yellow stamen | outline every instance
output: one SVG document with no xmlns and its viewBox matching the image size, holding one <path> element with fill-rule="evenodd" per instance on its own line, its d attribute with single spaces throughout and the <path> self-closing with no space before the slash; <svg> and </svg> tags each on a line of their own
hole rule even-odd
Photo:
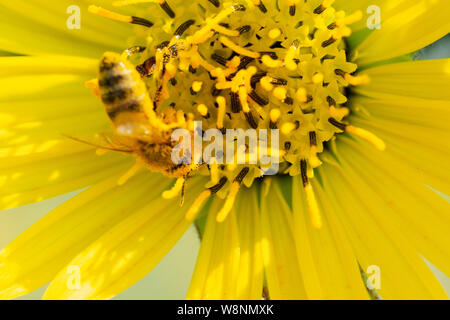
<svg viewBox="0 0 450 320">
<path fill-rule="evenodd" d="M 127 181 L 133 177 L 143 166 L 143 165 L 140 161 L 136 161 L 136 164 L 130 169 L 124 175 L 120 177 L 117 183 L 120 186 L 124 185 Z"/>
<path fill-rule="evenodd" d="M 215 27 L 214 25 L 214 30 L 218 32 L 227 36 L 236 37 L 240 35 L 239 31 L 237 30 L 231 30 L 220 25 L 216 25 Z"/>
<path fill-rule="evenodd" d="M 203 86 L 203 82 L 201 81 L 194 81 L 192 84 L 192 90 L 197 93 L 200 92 Z"/>
<path fill-rule="evenodd" d="M 281 34 L 281 30 L 278 28 L 273 28 L 275 29 L 271 29 L 268 34 L 269 38 L 273 40 L 277 39 Z"/>
<path fill-rule="evenodd" d="M 319 230 L 322 226 L 322 220 L 320 212 L 312 186 L 308 183 L 304 188 L 306 194 L 306 198 L 310 215 L 311 222 L 313 227 Z"/>
<path fill-rule="evenodd" d="M 384 141 L 371 132 L 364 129 L 360 128 L 350 125 L 349 125 L 345 127 L 345 131 L 349 133 L 354 134 L 369 142 L 375 146 L 378 150 L 383 151 L 386 149 L 386 145 Z"/>
<path fill-rule="evenodd" d="M 197 111 L 204 117 L 206 117 L 209 113 L 208 108 L 207 106 L 203 104 L 199 104 L 197 107 Z"/>
<path fill-rule="evenodd" d="M 216 221 L 220 223 L 221 222 L 225 221 L 228 215 L 231 211 L 235 201 L 235 199 L 240 187 L 240 183 L 236 181 L 231 184 L 229 193 L 225 201 L 225 203 L 221 209 L 218 213 L 216 217 Z"/>
<path fill-rule="evenodd" d="M 184 185 L 185 181 L 185 179 L 183 178 L 179 178 L 171 189 L 167 190 L 162 193 L 162 197 L 165 199 L 172 199 L 176 197 L 181 191 Z"/>
<path fill-rule="evenodd" d="M 260 57 L 260 55 L 258 52 L 254 52 L 244 48 L 237 45 L 225 36 L 221 36 L 219 39 L 219 40 L 221 43 L 235 52 L 241 55 L 256 59 Z"/>
<path fill-rule="evenodd" d="M 279 68 L 283 66 L 283 62 L 279 60 L 272 59 L 269 55 L 263 55 L 262 59 L 261 59 L 263 64 L 270 68 Z"/>
<path fill-rule="evenodd" d="M 276 87 L 273 91 L 273 95 L 279 100 L 283 102 L 284 102 L 287 97 L 287 91 L 285 87 Z"/>
<path fill-rule="evenodd" d="M 356 86 L 364 84 L 368 84 L 370 81 L 370 79 L 368 75 L 353 76 L 347 73 L 344 78 L 348 82 L 352 85 Z"/>
<path fill-rule="evenodd" d="M 217 127 L 218 129 L 222 129 L 224 125 L 224 123 L 223 123 L 226 111 L 226 99 L 222 96 L 218 96 L 220 97 L 217 97 L 216 101 L 218 105 L 217 123 Z"/>
<path fill-rule="evenodd" d="M 211 195 L 211 191 L 208 189 L 206 189 L 196 198 L 194 202 L 188 210 L 185 216 L 185 219 L 189 221 L 193 221 L 202 207 L 204 203 L 209 197 Z"/>
</svg>

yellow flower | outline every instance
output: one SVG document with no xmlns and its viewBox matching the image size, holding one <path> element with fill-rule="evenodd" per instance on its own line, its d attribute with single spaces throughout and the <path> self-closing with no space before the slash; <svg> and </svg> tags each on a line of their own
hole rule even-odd
<svg viewBox="0 0 450 320">
<path fill-rule="evenodd" d="M 410 61 L 410 54 L 447 35 L 450 29 L 448 0 L 335 0 L 280 1 L 258 0 L 201 0 L 185 3 L 181 0 L 117 1 L 115 7 L 103 0 L 14 0 L 0 4 L 0 50 L 5 51 L 0 59 L 0 168 L 0 205 L 3 210 L 86 188 L 25 231 L 0 253 L 0 298 L 11 299 L 50 283 L 44 299 L 108 299 L 142 279 L 167 253 L 195 219 L 202 232 L 202 244 L 187 299 L 261 299 L 264 286 L 270 299 L 365 299 L 370 297 L 360 274 L 375 268 L 381 272 L 377 294 L 386 299 L 443 299 L 447 296 L 422 258 L 426 259 L 450 276 L 449 204 L 427 186 L 449 194 L 450 60 Z M 105 52 L 119 52 L 134 46 L 140 46 L 124 65 L 139 64 L 148 76 L 145 80 L 157 112 L 145 106 L 140 110 L 160 132 L 170 132 L 167 119 L 173 116 L 179 126 L 188 127 L 192 119 L 203 119 L 205 128 L 280 128 L 280 175 L 262 178 L 258 165 L 190 168 L 191 176 L 170 174 L 162 164 L 137 152 L 136 145 L 114 139 L 123 138 L 125 132 L 117 127 L 131 124 L 129 113 L 117 120 L 105 95 L 109 87 L 96 80 L 99 60 Z M 367 7 L 381 10 L 381 25 L 368 27 Z M 98 143 L 121 152 L 97 152 L 82 140 Z M 133 154 L 151 170 L 136 171 L 129 153 Z M 81 8 L 80 29 L 66 21 Z M 104 107 L 84 86 L 85 82 L 103 97 Z M 175 198 L 186 182 L 183 205 Z M 129 59 L 108 53 L 104 59 Z M 181 110 L 181 117 L 176 117 L 166 110 Z"/>
</svg>

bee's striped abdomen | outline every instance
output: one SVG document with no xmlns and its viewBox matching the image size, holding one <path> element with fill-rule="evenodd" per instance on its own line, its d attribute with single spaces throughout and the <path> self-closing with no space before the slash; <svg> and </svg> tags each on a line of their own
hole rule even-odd
<svg viewBox="0 0 450 320">
<path fill-rule="evenodd" d="M 105 53 L 100 63 L 99 70 L 99 85 L 102 101 L 105 106 L 106 112 L 113 123 L 117 117 L 122 114 L 137 113 L 142 113 L 144 105 L 147 101 L 148 97 L 145 86 L 141 80 L 139 74 L 132 65 L 118 54 L 114 53 Z"/>
</svg>

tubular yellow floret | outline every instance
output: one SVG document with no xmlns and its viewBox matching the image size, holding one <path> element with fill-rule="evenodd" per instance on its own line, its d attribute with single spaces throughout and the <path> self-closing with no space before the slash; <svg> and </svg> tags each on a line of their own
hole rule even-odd
<svg viewBox="0 0 450 320">
<path fill-rule="evenodd" d="M 322 220 L 320 212 L 312 186 L 308 183 L 304 188 L 306 194 L 306 198 L 311 221 L 313 227 L 319 230 L 322 226 Z"/>
<path fill-rule="evenodd" d="M 241 55 L 256 59 L 260 57 L 260 55 L 258 52 L 254 52 L 244 48 L 237 45 L 225 36 L 221 36 L 219 39 L 220 42 L 227 47 L 233 51 Z"/>
<path fill-rule="evenodd" d="M 281 112 L 279 108 L 275 108 L 270 111 L 270 119 L 272 123 L 276 123 L 280 117 L 281 116 Z"/>
<path fill-rule="evenodd" d="M 222 96 L 218 96 L 220 97 L 217 97 L 216 101 L 218 105 L 217 123 L 217 127 L 218 129 L 222 129 L 224 125 L 224 123 L 223 123 L 226 111 L 226 101 L 224 97 Z"/>
<path fill-rule="evenodd" d="M 132 22 L 132 18 L 131 16 L 127 16 L 117 13 L 107 10 L 98 6 L 93 5 L 89 5 L 88 10 L 90 13 L 98 15 L 107 18 L 118 21 L 130 23 Z"/>
<path fill-rule="evenodd" d="M 277 39 L 281 34 L 281 30 L 278 28 L 274 28 L 270 30 L 268 34 L 269 38 L 273 40 Z"/>
<path fill-rule="evenodd" d="M 247 89 L 243 86 L 239 88 L 239 99 L 242 106 L 242 109 L 244 113 L 246 113 L 250 112 L 250 110 L 247 98 L 248 96 Z"/>
<path fill-rule="evenodd" d="M 198 213 L 202 207 L 204 203 L 209 197 L 211 195 L 211 191 L 208 189 L 206 189 L 197 197 L 192 205 L 191 205 L 186 214 L 185 217 L 186 220 L 191 221 L 195 220 L 196 217 Z"/>
<path fill-rule="evenodd" d="M 279 86 L 281 87 L 276 87 L 273 91 L 273 95 L 279 100 L 283 102 L 286 100 L 287 96 L 287 91 L 285 87 L 283 87 Z"/>
<path fill-rule="evenodd" d="M 320 166 L 322 163 L 318 157 L 317 154 L 317 146 L 314 145 L 310 147 L 310 156 L 309 161 L 310 165 L 312 168 L 316 168 Z"/>
<path fill-rule="evenodd" d="M 232 37 L 236 37 L 240 35 L 239 31 L 237 30 L 231 30 L 220 25 L 215 25 L 213 28 L 213 29 L 221 34 Z"/>
<path fill-rule="evenodd" d="M 118 0 L 120 1 L 115 1 L 111 4 L 114 6 L 119 7 L 131 5 L 135 4 L 150 3 L 156 3 L 160 4 L 164 2 L 166 0 Z"/>
<path fill-rule="evenodd" d="M 351 85 L 356 86 L 364 84 L 368 84 L 370 81 L 370 79 L 368 75 L 353 76 L 349 74 L 346 74 L 344 78 L 345 78 L 345 80 L 351 84 Z"/>
<path fill-rule="evenodd" d="M 240 187 L 240 183 L 236 181 L 232 183 L 232 184 L 228 195 L 223 206 L 216 216 L 216 220 L 217 222 L 221 222 L 225 221 L 225 220 L 231 211 L 233 207 L 237 193 L 238 193 Z"/>
<path fill-rule="evenodd" d="M 383 151 L 386 149 L 386 145 L 384 141 L 371 132 L 364 129 L 360 128 L 350 125 L 347 125 L 345 131 L 349 133 L 354 134 L 369 142 L 375 146 L 378 150 Z"/>
<path fill-rule="evenodd" d="M 140 161 L 136 161 L 136 164 L 131 168 L 122 176 L 119 179 L 117 183 L 120 186 L 124 185 L 127 181 L 133 177 L 143 166 L 143 165 Z"/>
<path fill-rule="evenodd" d="M 270 68 L 279 68 L 283 66 L 283 62 L 279 60 L 272 59 L 269 55 L 263 55 L 261 60 L 263 64 Z"/>
<path fill-rule="evenodd" d="M 286 122 L 281 126 L 281 130 L 282 134 L 286 135 L 290 135 L 289 134 L 296 129 L 296 125 L 294 123 L 290 122 Z"/>
<path fill-rule="evenodd" d="M 197 107 L 197 111 L 204 117 L 205 117 L 209 114 L 207 106 L 204 104 L 199 104 Z"/>
<path fill-rule="evenodd" d="M 165 199 L 172 199 L 176 197 L 181 191 L 183 187 L 185 182 L 185 178 L 178 178 L 175 183 L 173 187 L 171 189 L 167 190 L 162 193 L 162 197 Z"/>
</svg>

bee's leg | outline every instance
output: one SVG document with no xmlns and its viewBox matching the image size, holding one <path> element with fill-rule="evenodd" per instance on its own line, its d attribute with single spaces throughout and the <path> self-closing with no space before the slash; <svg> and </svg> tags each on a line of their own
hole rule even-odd
<svg viewBox="0 0 450 320">
<path fill-rule="evenodd" d="M 100 97 L 101 95 L 100 93 L 98 79 L 96 78 L 85 82 L 85 87 L 89 89 L 91 89 L 92 92 L 95 96 Z"/>
</svg>

